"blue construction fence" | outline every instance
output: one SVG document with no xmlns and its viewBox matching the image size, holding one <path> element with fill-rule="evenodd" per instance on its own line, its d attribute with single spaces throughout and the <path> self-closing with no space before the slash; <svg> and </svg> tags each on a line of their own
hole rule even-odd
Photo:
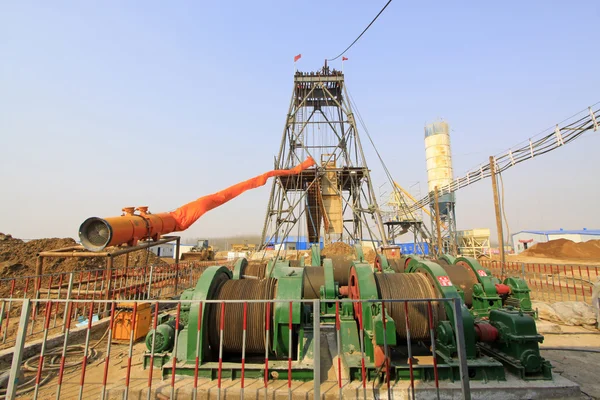
<svg viewBox="0 0 600 400">
<path fill-rule="evenodd" d="M 394 244 L 400 247 L 402 254 L 406 254 L 429 255 L 429 247 L 427 243 L 421 243 L 421 247 L 412 242 L 407 243 L 402 243 Z M 298 238 L 290 236 L 284 243 L 284 248 L 288 250 L 294 248 L 297 250 L 309 250 L 312 243 L 308 243 L 305 238 Z M 319 244 L 321 249 L 325 246 L 322 240 Z M 270 247 L 274 247 L 273 243 Z M 424 249 L 424 254 L 422 249 L 422 248 Z"/>
<path fill-rule="evenodd" d="M 415 245 L 415 243 L 399 243 L 401 244 L 396 244 L 400 247 L 402 255 L 403 254 L 411 254 L 424 255 L 422 254 L 428 255 L 429 253 L 429 247 L 427 243 L 420 243 L 420 247 L 419 245 Z M 424 254 L 423 252 L 424 249 Z"/>
</svg>

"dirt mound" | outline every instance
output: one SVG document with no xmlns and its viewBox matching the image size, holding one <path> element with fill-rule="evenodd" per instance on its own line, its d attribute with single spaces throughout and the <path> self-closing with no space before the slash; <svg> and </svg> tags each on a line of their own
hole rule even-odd
<svg viewBox="0 0 600 400">
<path fill-rule="evenodd" d="M 369 249 L 364 252 L 364 258 L 366 262 L 370 263 L 374 263 L 376 258 L 377 254 L 373 249 Z"/>
<path fill-rule="evenodd" d="M 32 240 L 27 242 L 14 238 L 10 235 L 0 233 L 0 278 L 9 278 L 17 276 L 30 276 L 35 275 L 37 253 L 78 245 L 72 238 L 53 238 Z M 67 258 L 44 258 L 43 274 L 105 268 L 106 257 L 78 258 L 69 257 Z M 146 250 L 140 250 L 129 254 L 129 266 L 156 264 L 166 264 L 159 257 Z M 125 256 L 115 258 L 114 267 L 122 267 L 125 263 Z"/>
<path fill-rule="evenodd" d="M 547 242 L 539 243 L 521 253 L 522 256 L 537 257 L 555 258 L 576 259 L 596 259 L 600 260 L 600 240 L 593 240 L 585 242 L 576 243 L 567 239 L 558 239 Z"/>
<path fill-rule="evenodd" d="M 325 246 L 321 252 L 322 255 L 327 257 L 331 256 L 340 255 L 347 255 L 352 256 L 356 253 L 353 247 L 345 243 L 341 242 L 335 242 Z"/>
</svg>

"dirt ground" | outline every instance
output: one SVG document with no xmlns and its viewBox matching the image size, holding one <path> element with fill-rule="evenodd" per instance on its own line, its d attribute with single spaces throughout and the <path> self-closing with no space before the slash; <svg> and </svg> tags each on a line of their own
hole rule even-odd
<svg viewBox="0 0 600 400">
<path fill-rule="evenodd" d="M 516 262 L 531 263 L 548 264 L 571 265 L 579 265 L 600 266 L 600 258 L 581 259 L 565 258 L 542 257 L 536 256 L 527 256 L 520 254 L 513 255 L 506 255 L 506 262 Z M 499 261 L 499 257 L 493 257 L 492 259 Z"/>
<path fill-rule="evenodd" d="M 555 372 L 581 385 L 581 396 L 576 398 L 580 400 L 600 398 L 600 384 L 595 366 L 600 362 L 600 353 L 578 352 L 567 350 L 572 347 L 596 350 L 600 349 L 600 334 L 591 332 L 582 328 L 561 326 L 556 329 L 547 329 L 556 333 L 544 332 L 545 339 L 541 347 L 557 347 L 563 350 L 542 350 L 542 355 L 552 363 Z M 122 396 L 123 381 L 127 364 L 127 346 L 114 344 L 111 353 L 111 359 L 108 377 L 108 398 L 117 398 Z M 84 397 L 99 398 L 104 367 L 104 351 L 106 339 L 97 347 L 98 355 L 87 367 L 85 382 Z M 131 390 L 134 398 L 145 398 L 144 390 L 148 382 L 148 370 L 141 369 L 142 357 L 145 347 L 144 342 L 138 342 L 134 347 L 131 383 Z M 79 390 L 81 368 L 74 368 L 66 371 L 61 398 L 77 397 Z M 327 340 L 321 339 L 322 360 L 321 377 L 324 387 L 328 384 L 335 385 L 336 378 L 331 358 L 326 345 Z M 50 382 L 42 387 L 40 393 L 41 398 L 54 398 L 56 391 L 56 376 Z M 161 393 L 169 394 L 169 380 L 162 381 L 156 369 L 152 380 L 155 387 L 162 386 Z M 211 386 L 214 391 L 215 381 L 200 379 L 199 385 L 202 394 L 206 396 L 205 388 Z M 100 339 L 102 331 L 93 333 L 91 344 Z M 180 381 L 178 377 L 176 387 L 190 383 L 190 379 Z M 270 383 L 273 388 L 285 385 L 285 381 Z M 302 382 L 294 382 L 293 386 L 301 390 Z M 228 380 L 225 386 L 240 384 Z M 30 393 L 21 398 L 32 398 Z M 250 386 L 254 384 L 254 380 L 249 380 Z M 548 323 L 541 323 L 549 327 Z M 259 381 L 258 386 L 263 384 Z"/>
<path fill-rule="evenodd" d="M 0 278 L 11 278 L 15 276 L 31 276 L 35 274 L 35 268 L 38 253 L 77 245 L 76 241 L 71 238 L 51 238 L 31 240 L 26 242 L 20 239 L 14 238 L 10 235 L 0 233 Z M 87 270 L 104 268 L 106 264 L 106 257 L 93 257 L 89 258 L 44 258 L 43 273 L 48 274 L 60 272 L 66 272 Z M 129 266 L 156 264 L 164 264 L 164 261 L 146 249 L 133 252 L 129 254 Z M 125 266 L 125 257 L 121 256 L 114 259 L 114 268 Z M 114 248 L 106 248 L 110 252 Z"/>
<path fill-rule="evenodd" d="M 600 240 L 592 240 L 584 242 L 580 242 L 576 243 L 570 240 L 564 239 L 558 239 L 546 242 L 538 243 L 521 253 L 523 256 L 542 257 L 551 257 L 573 259 L 582 259 L 586 260 L 593 259 L 600 260 Z"/>
<path fill-rule="evenodd" d="M 572 327 L 560 326 L 560 331 L 555 333 L 541 332 L 544 336 L 544 341 L 540 346 L 542 349 L 542 356 L 550 361 L 554 367 L 553 372 L 557 373 L 579 384 L 581 388 L 582 395 L 579 399 L 600 399 L 600 380 L 598 377 L 596 366 L 600 364 L 600 353 L 590 352 L 584 350 L 600 351 L 600 332 L 593 332 L 580 327 Z M 543 350 L 544 347 L 554 347 L 561 348 L 561 350 Z M 577 351 L 567 350 L 572 347 L 585 351 Z"/>
<path fill-rule="evenodd" d="M 518 262 L 539 264 L 580 265 L 591 265 L 600 266 L 600 240 L 594 240 L 578 243 L 564 239 L 560 239 L 538 244 L 518 254 L 506 254 L 506 262 Z M 491 256 L 492 260 L 499 261 L 501 257 L 496 254 Z"/>
</svg>

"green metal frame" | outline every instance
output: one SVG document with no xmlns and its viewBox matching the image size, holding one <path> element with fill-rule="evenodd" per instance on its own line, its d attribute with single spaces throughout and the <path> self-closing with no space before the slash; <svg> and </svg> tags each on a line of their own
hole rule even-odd
<svg viewBox="0 0 600 400">
<path fill-rule="evenodd" d="M 531 290 L 523 279 L 516 277 L 512 277 L 506 278 L 503 282 L 493 275 L 491 270 L 481 265 L 476 259 L 469 257 L 457 257 L 454 263 L 461 261 L 465 262 L 473 271 L 478 278 L 479 284 L 475 285 L 473 289 L 473 304 L 471 310 L 476 317 L 487 318 L 491 310 L 498 309 L 507 306 L 511 306 L 519 309 L 536 317 L 536 314 L 532 307 L 530 295 Z M 501 297 L 497 293 L 495 285 L 502 283 L 510 287 L 511 291 L 509 297 L 503 302 Z"/>
<path fill-rule="evenodd" d="M 311 247 L 311 265 L 314 266 L 320 266 L 321 264 L 321 252 L 320 245 L 318 244 L 312 244 Z"/>
<path fill-rule="evenodd" d="M 439 259 L 444 260 L 449 264 L 451 265 L 455 264 L 456 257 L 453 256 L 449 254 L 444 254 L 440 256 Z"/>
<path fill-rule="evenodd" d="M 499 340 L 491 343 L 479 343 L 478 346 L 483 353 L 491 356 L 501 361 L 508 370 L 525 380 L 552 380 L 551 364 L 540 356 L 539 343 L 543 342 L 543 336 L 538 334 L 535 322 L 530 316 L 520 311 L 509 309 L 490 311 L 489 323 L 499 331 Z"/>
<path fill-rule="evenodd" d="M 409 273 L 423 273 L 430 277 L 430 281 L 434 284 L 443 298 L 453 299 L 456 298 L 463 299 L 457 290 L 452 284 L 445 270 L 439 265 L 430 261 L 421 261 L 416 263 L 411 262 L 407 271 Z M 476 341 L 474 327 L 474 318 L 463 303 L 461 308 L 464 331 L 467 359 L 473 359 L 476 357 Z M 445 356 L 451 358 L 456 356 L 456 345 L 454 342 L 454 334 L 441 335 L 439 331 L 436 339 L 438 347 L 443 352 Z M 450 302 L 444 302 L 444 308 L 449 319 L 448 323 L 452 326 L 446 330 L 450 329 L 454 332 L 454 308 Z"/>
<path fill-rule="evenodd" d="M 272 325 L 273 333 L 273 339 L 271 345 L 271 349 L 277 357 L 287 357 L 289 348 L 289 322 L 291 317 L 294 331 L 292 335 L 302 338 L 304 332 L 301 323 L 306 322 L 303 317 L 304 306 L 301 301 L 303 293 L 303 268 L 288 268 L 284 270 L 295 270 L 293 271 L 286 271 L 289 275 L 282 276 L 278 276 L 277 289 L 275 299 L 280 300 L 289 300 L 292 304 L 292 314 L 290 318 L 289 302 L 275 302 L 274 305 Z M 279 275 L 275 270 L 274 275 Z M 298 348 L 295 353 L 299 353 Z"/>
<path fill-rule="evenodd" d="M 396 333 L 395 322 L 385 311 L 385 330 L 383 320 L 383 307 L 382 303 L 363 303 L 362 312 L 363 330 L 365 334 L 364 349 L 368 358 L 371 363 L 375 363 L 375 357 L 376 347 L 385 345 L 392 346 L 396 345 Z M 355 271 L 359 284 L 360 293 L 358 295 L 361 300 L 374 300 L 380 298 L 375 280 L 373 271 L 370 265 L 366 263 L 355 261 L 351 268 Z M 343 309 L 340 318 L 342 333 L 351 332 L 353 338 L 346 341 L 346 346 L 350 351 L 350 346 L 355 349 L 360 349 L 358 338 L 358 333 L 356 319 L 351 311 L 352 307 Z M 344 338 L 341 343 L 344 344 Z"/>
<path fill-rule="evenodd" d="M 391 273 L 395 273 L 394 269 L 391 266 L 387 258 L 384 254 L 377 254 L 376 257 L 375 262 L 375 266 L 379 265 L 381 267 L 381 271 L 377 271 L 375 272 Z"/>
<path fill-rule="evenodd" d="M 334 300 L 339 298 L 339 284 L 335 281 L 333 264 L 331 259 L 327 258 L 323 259 L 324 280 L 324 284 L 320 288 L 320 298 L 323 300 Z M 335 303 L 331 302 L 320 302 L 320 318 L 322 323 L 335 323 L 336 311 Z"/>
<path fill-rule="evenodd" d="M 362 245 L 363 244 L 358 243 L 354 245 L 356 260 L 360 262 L 364 262 L 365 261 L 363 248 Z"/>
<path fill-rule="evenodd" d="M 246 258 L 238 258 L 235 262 L 233 268 L 233 272 L 232 279 L 238 280 L 241 279 L 245 268 L 248 264 L 248 262 Z"/>
<path fill-rule="evenodd" d="M 411 255 L 409 256 L 402 257 L 402 262 L 406 265 L 405 270 L 405 272 L 409 272 L 408 271 L 411 266 L 411 264 L 416 263 L 423 261 L 425 260 L 419 256 Z"/>
<path fill-rule="evenodd" d="M 509 277 L 504 280 L 504 284 L 510 287 L 511 291 L 506 303 L 519 309 L 526 313 L 533 314 L 537 317 L 537 313 L 533 311 L 530 295 L 531 290 L 523 279 L 516 277 Z"/>
<path fill-rule="evenodd" d="M 459 257 L 455 259 L 453 264 L 457 264 L 459 262 L 463 262 L 471 269 L 478 279 L 478 283 L 473 286 L 471 313 L 477 318 L 487 318 L 491 310 L 503 308 L 502 299 L 498 296 L 497 291 L 495 286 L 496 282 L 490 270 L 481 266 L 476 259 L 469 257 Z"/>
</svg>

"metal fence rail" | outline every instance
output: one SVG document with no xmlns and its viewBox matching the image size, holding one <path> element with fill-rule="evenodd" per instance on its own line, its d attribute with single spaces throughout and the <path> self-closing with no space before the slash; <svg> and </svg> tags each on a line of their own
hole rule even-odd
<svg viewBox="0 0 600 400">
<path fill-rule="evenodd" d="M 269 340 L 265 341 L 265 348 L 262 377 L 247 376 L 246 331 L 249 303 L 266 303 L 265 322 L 264 328 L 268 339 L 270 312 L 278 304 L 289 305 L 289 310 L 299 302 L 319 310 L 322 301 L 318 300 L 210 300 L 204 301 L 184 300 L 133 300 L 133 324 L 129 341 L 117 343 L 111 340 L 120 303 L 116 300 L 82 299 L 32 299 L 14 298 L 0 300 L 4 304 L 10 301 L 20 315 L 14 348 L 0 352 L 0 364 L 10 359 L 11 365 L 8 389 L 0 392 L 7 399 L 25 396 L 36 399 L 57 398 L 167 398 L 244 397 L 244 391 L 252 390 L 252 397 L 270 398 L 287 394 L 289 399 L 299 391 L 311 398 L 320 398 L 324 389 L 332 394 L 331 382 L 321 382 L 321 338 L 327 336 L 329 351 L 336 369 L 335 385 L 339 399 L 344 398 L 344 390 L 350 387 L 349 377 L 342 374 L 342 346 L 340 328 L 340 313 L 343 303 L 357 303 L 360 309 L 376 304 L 386 307 L 380 300 L 330 300 L 335 303 L 335 325 L 322 326 L 317 316 L 307 329 L 313 328 L 313 384 L 292 380 L 292 373 L 295 366 L 292 353 L 293 343 L 291 318 L 288 323 L 289 334 L 279 339 L 287 342 L 289 353 L 270 361 Z M 216 382 L 199 376 L 199 345 L 195 346 L 196 362 L 189 376 L 175 375 L 176 370 L 184 360 L 177 359 L 178 346 L 191 345 L 174 341 L 173 357 L 162 368 L 170 372 L 165 380 L 155 358 L 156 334 L 151 334 L 149 368 L 143 370 L 140 362 L 145 350 L 145 343 L 138 343 L 134 338 L 136 312 L 149 304 L 152 314 L 151 326 L 156 329 L 160 312 L 168 311 L 175 319 L 178 326 L 184 305 L 198 310 L 200 322 L 204 305 L 217 304 L 220 308 L 218 361 Z M 222 372 L 233 367 L 224 362 L 223 337 L 231 327 L 224 324 L 226 305 L 231 303 L 242 304 L 235 310 L 243 310 L 242 327 L 244 334 L 241 354 L 234 355 L 240 359 L 241 376 L 225 379 Z M 447 302 L 454 308 L 454 315 L 460 315 L 460 299 L 396 299 L 384 303 L 402 303 L 406 311 L 413 302 L 426 303 L 428 307 L 430 341 L 435 344 L 435 329 L 432 316 L 432 304 Z M 454 320 L 457 327 L 456 341 L 458 345 L 462 393 L 465 398 L 471 398 L 462 325 L 462 319 Z M 369 398 L 371 383 L 365 371 L 365 336 L 360 334 L 362 377 L 356 397 Z M 415 380 L 413 372 L 411 330 L 408 316 L 405 321 L 394 321 L 404 325 L 406 331 L 410 377 L 410 392 L 415 399 Z M 390 360 L 386 357 L 382 383 L 372 383 L 391 396 L 395 383 L 390 377 Z M 35 308 L 42 316 L 40 321 L 41 339 L 29 335 Z M 53 319 L 63 318 L 62 310 L 66 310 L 64 330 L 52 331 Z M 72 315 L 77 311 L 86 318 L 83 322 L 75 325 Z M 434 363 L 435 385 L 439 399 L 438 365 Z M 198 322 L 198 340 L 206 328 Z M 321 335 L 322 328 L 336 333 L 332 336 Z M 279 379 L 269 368 L 276 363 Z M 106 317 L 100 318 L 99 310 L 106 310 Z M 387 344 L 383 347 L 386 354 L 392 354 Z M 282 375 L 286 363 L 288 376 Z M 433 357 L 436 351 L 434 345 L 430 350 Z M 23 370 L 25 375 L 19 378 L 19 370 Z M 357 322 L 362 330 L 362 317 Z"/>
<path fill-rule="evenodd" d="M 600 276 L 600 267 L 585 265 L 562 265 L 538 263 L 504 262 L 505 267 L 504 271 L 505 277 L 519 277 L 527 282 L 531 291 L 532 299 L 550 302 L 567 301 L 580 301 L 592 304 L 592 289 L 594 284 Z M 502 273 L 501 262 L 493 260 L 478 260 L 482 265 L 490 269 L 494 276 L 501 277 Z"/>
<path fill-rule="evenodd" d="M 188 288 L 194 287 L 203 271 L 209 266 L 217 264 L 232 267 L 233 261 L 220 262 L 210 261 L 192 261 L 169 265 L 159 265 L 113 268 L 110 274 L 105 269 L 101 269 L 0 279 L 0 298 L 4 298 L 0 304 L 0 349 L 10 346 L 15 343 L 16 328 L 20 309 L 14 305 L 16 301 L 25 299 L 54 300 L 52 316 L 48 326 L 51 331 L 59 329 L 64 333 L 67 311 L 64 300 L 90 300 L 94 306 L 93 313 L 107 313 L 106 303 L 97 303 L 96 300 L 122 300 L 167 299 L 175 297 Z M 33 302 L 27 334 L 31 336 L 43 334 L 44 310 L 38 306 L 38 302 Z M 85 319 L 86 312 L 81 302 L 75 302 L 74 308 L 69 315 L 69 320 L 75 322 Z"/>
</svg>

